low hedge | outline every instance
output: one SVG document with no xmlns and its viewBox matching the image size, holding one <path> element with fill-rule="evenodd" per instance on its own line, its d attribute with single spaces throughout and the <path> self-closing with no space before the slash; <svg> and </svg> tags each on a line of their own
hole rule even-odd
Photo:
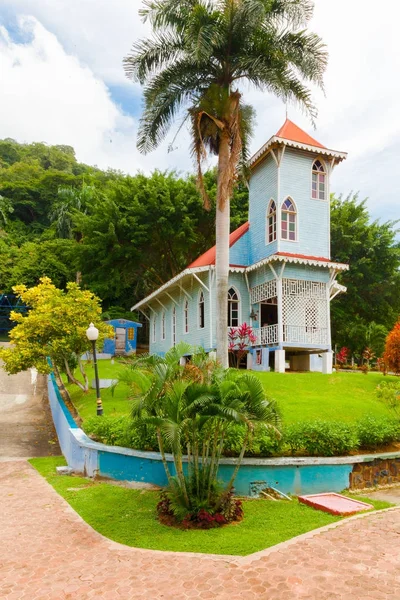
<svg viewBox="0 0 400 600">
<path fill-rule="evenodd" d="M 281 438 L 261 427 L 257 428 L 245 456 L 263 457 L 287 455 L 318 456 L 334 456 L 345 455 L 361 450 L 373 451 L 400 440 L 400 420 L 387 417 L 380 418 L 368 415 L 353 425 L 337 422 L 318 421 L 308 422 L 299 422 L 283 428 Z M 97 441 L 109 445 L 126 447 L 139 450 L 158 451 L 158 446 L 155 428 L 132 422 L 129 417 L 93 417 L 84 423 L 85 432 Z M 244 427 L 235 424 L 227 431 L 223 453 L 227 456 L 238 456 L 244 439 Z"/>
</svg>

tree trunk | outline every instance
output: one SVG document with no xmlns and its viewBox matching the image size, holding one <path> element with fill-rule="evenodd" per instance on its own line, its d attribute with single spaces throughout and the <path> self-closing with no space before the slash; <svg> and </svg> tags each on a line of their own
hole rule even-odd
<svg viewBox="0 0 400 600">
<path fill-rule="evenodd" d="M 78 365 L 81 373 L 84 380 L 84 391 L 87 392 L 89 391 L 89 383 L 88 378 L 83 366 L 81 358 L 80 357 L 76 360 L 78 360 Z"/>
<path fill-rule="evenodd" d="M 216 326 L 217 358 L 224 368 L 228 368 L 229 364 L 228 355 L 228 301 L 229 251 L 230 219 L 230 202 L 229 193 L 230 171 L 230 139 L 229 132 L 223 131 L 221 135 L 218 163 L 218 180 L 217 195 L 216 218 Z"/>
<path fill-rule="evenodd" d="M 243 459 L 245 451 L 246 450 L 249 439 L 250 434 L 249 431 L 247 431 L 244 439 L 240 454 L 239 456 L 233 473 L 226 489 L 225 493 L 229 493 L 233 487 L 234 483 Z"/>
<path fill-rule="evenodd" d="M 64 357 L 64 363 L 66 372 L 69 382 L 70 382 L 76 385 L 85 392 L 88 391 L 82 383 L 74 377 L 69 367 L 68 361 Z"/>
<path fill-rule="evenodd" d="M 157 438 L 160 452 L 164 468 L 167 476 L 168 482 L 170 485 L 172 479 L 169 468 L 168 463 L 166 459 L 161 432 L 159 428 L 157 428 L 156 432 L 157 434 Z"/>
</svg>

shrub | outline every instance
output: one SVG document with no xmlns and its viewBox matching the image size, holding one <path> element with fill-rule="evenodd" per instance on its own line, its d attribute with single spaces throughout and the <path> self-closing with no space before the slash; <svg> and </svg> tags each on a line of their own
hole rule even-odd
<svg viewBox="0 0 400 600">
<path fill-rule="evenodd" d="M 336 361 L 341 368 L 346 363 L 349 353 L 349 349 L 346 347 L 342 347 L 336 355 Z"/>
<path fill-rule="evenodd" d="M 155 428 L 154 427 L 137 422 L 132 423 L 132 420 L 126 416 L 120 417 L 93 417 L 85 421 L 84 426 L 85 432 L 96 441 L 113 446 L 120 446 L 140 450 L 157 450 L 158 446 Z"/>
<path fill-rule="evenodd" d="M 400 423 L 398 420 L 389 418 L 379 418 L 372 416 L 366 416 L 356 424 L 356 429 L 360 447 L 364 449 L 374 449 L 380 446 L 386 445 L 400 440 Z"/>
<path fill-rule="evenodd" d="M 395 325 L 393 329 L 389 334 L 386 339 L 385 350 L 383 358 L 385 363 L 388 367 L 391 370 L 398 374 L 400 373 L 400 319 Z"/>
<path fill-rule="evenodd" d="M 286 428 L 283 435 L 283 441 L 289 448 L 292 454 L 301 452 L 313 456 L 332 456 L 346 454 L 358 448 L 358 439 L 355 429 L 351 425 L 335 422 L 316 421 L 308 423 L 296 423 Z"/>
<path fill-rule="evenodd" d="M 122 441 L 125 439 L 125 432 L 128 426 L 129 421 L 127 417 L 91 417 L 84 422 L 84 431 L 94 440 L 112 446 L 119 445 L 123 445 Z"/>
<path fill-rule="evenodd" d="M 233 492 L 224 495 L 223 499 L 218 509 L 214 510 L 202 506 L 196 507 L 191 511 L 186 514 L 180 523 L 183 528 L 208 529 L 219 527 L 228 523 L 242 520 L 243 516 L 242 500 L 233 497 Z M 160 520 L 166 524 L 175 525 L 180 521 L 176 517 L 176 511 L 174 505 L 174 499 L 171 495 L 171 491 L 163 491 L 160 495 L 160 500 L 157 505 L 157 512 Z"/>
<path fill-rule="evenodd" d="M 393 410 L 397 414 L 399 413 L 400 405 L 400 381 L 385 381 L 378 385 L 377 388 L 376 393 L 379 400 L 383 401 L 389 409 Z"/>
<path fill-rule="evenodd" d="M 245 456 L 252 456 L 267 457 L 279 454 L 282 449 L 282 441 L 273 431 L 269 431 L 261 426 L 256 426 L 253 437 L 249 443 Z M 241 425 L 233 425 L 227 430 L 224 441 L 224 456 L 238 456 L 243 444 L 245 436 L 245 428 Z"/>
</svg>

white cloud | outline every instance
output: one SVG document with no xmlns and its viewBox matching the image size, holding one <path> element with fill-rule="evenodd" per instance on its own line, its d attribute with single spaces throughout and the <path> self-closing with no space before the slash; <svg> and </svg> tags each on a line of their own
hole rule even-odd
<svg viewBox="0 0 400 600">
<path fill-rule="evenodd" d="M 28 14 L 38 19 L 24 22 L 24 28 L 32 27 L 32 40 L 23 45 L 9 41 L 2 41 L 2 109 L 0 113 L 0 125 L 3 137 L 7 135 L 23 140 L 42 140 L 52 143 L 70 143 L 76 148 L 79 159 L 100 166 L 110 166 L 133 172 L 138 168 L 145 170 L 168 167 L 189 170 L 193 166 L 188 152 L 189 142 L 187 134 L 181 135 L 174 144 L 178 149 L 168 155 L 166 143 L 148 157 L 140 156 L 135 147 L 136 123 L 116 105 L 106 86 L 122 86 L 139 94 L 140 90 L 125 79 L 121 61 L 136 39 L 148 33 L 148 27 L 141 23 L 138 16 L 141 0 L 8 0 L 2 0 L 2 6 L 11 14 Z M 351 189 L 360 191 L 361 197 L 370 196 L 370 207 L 375 217 L 385 213 L 395 216 L 397 208 L 397 151 L 400 140 L 400 121 L 397 114 L 397 101 L 400 91 L 400 54 L 397 26 L 400 10 L 397 2 L 390 2 L 390 11 L 376 9 L 376 0 L 315 0 L 315 16 L 310 27 L 321 35 L 328 47 L 330 60 L 325 79 L 326 96 L 316 92 L 316 100 L 319 110 L 317 129 L 314 133 L 308 119 L 293 107 L 289 107 L 289 117 L 327 146 L 349 152 L 348 160 L 335 170 L 332 183 L 334 191 L 348 193 Z M 270 96 L 250 91 L 245 96 L 256 107 L 258 124 L 252 147 L 254 152 L 280 127 L 285 117 L 285 108 L 281 102 Z"/>
<path fill-rule="evenodd" d="M 3 10 L 8 9 L 10 13 L 19 15 L 24 14 L 34 16 L 45 28 L 54 33 L 66 51 L 71 55 L 78 56 L 81 62 L 89 66 L 93 72 L 104 80 L 107 84 L 130 85 L 125 76 L 122 65 L 122 59 L 129 51 L 134 41 L 148 31 L 148 26 L 144 25 L 138 15 L 138 10 L 141 4 L 141 0 L 2 0 Z"/>
<path fill-rule="evenodd" d="M 51 144 L 69 144 L 75 147 L 79 160 L 105 168 L 111 167 L 131 172 L 141 169 L 149 170 L 155 167 L 165 168 L 168 156 L 164 149 L 148 157 L 141 156 L 136 149 L 136 123 L 133 118 L 123 113 L 113 101 L 105 83 L 75 57 L 67 54 L 55 36 L 47 30 L 33 17 L 19 17 L 19 26 L 23 35 L 29 34 L 29 41 L 23 44 L 14 42 L 4 28 L 0 28 L 0 68 L 3 84 L 0 115 L 0 129 L 2 137 L 12 137 L 20 141 L 44 141 Z"/>
</svg>

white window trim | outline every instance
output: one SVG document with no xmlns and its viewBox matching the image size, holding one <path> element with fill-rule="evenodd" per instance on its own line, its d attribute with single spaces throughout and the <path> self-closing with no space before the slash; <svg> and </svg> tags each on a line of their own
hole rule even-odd
<svg viewBox="0 0 400 600">
<path fill-rule="evenodd" d="M 189 326 L 189 303 L 188 299 L 184 299 L 183 310 L 183 334 L 185 335 L 189 334 L 190 327 Z"/>
<path fill-rule="evenodd" d="M 205 305 L 205 297 L 204 293 L 202 289 L 200 289 L 198 294 L 197 301 L 197 330 L 201 330 L 205 329 L 206 322 Z M 203 297 L 203 301 L 204 321 L 204 325 L 202 328 L 200 325 L 200 300 L 201 296 Z"/>
<path fill-rule="evenodd" d="M 318 157 L 313 160 L 312 164 L 310 182 L 310 187 L 311 195 L 310 193 L 311 200 L 321 202 L 327 202 L 327 192 L 329 188 L 328 186 L 329 178 L 327 166 L 325 161 L 322 159 Z M 313 168 L 316 161 L 319 161 L 322 165 L 324 169 L 325 179 L 325 198 L 323 199 L 318 198 L 320 197 L 314 198 L 313 199 L 312 192 L 313 174 L 314 170 Z M 317 194 L 319 197 L 319 193 L 317 188 Z"/>
<path fill-rule="evenodd" d="M 166 316 L 165 311 L 162 312 L 161 321 L 161 341 L 165 341 L 166 337 Z"/>
<path fill-rule="evenodd" d="M 176 308 L 177 307 L 173 306 L 171 316 L 171 336 L 172 346 L 175 346 L 177 342 L 177 315 Z"/>
<path fill-rule="evenodd" d="M 271 197 L 268 203 L 266 211 L 265 230 L 265 242 L 267 246 L 277 241 L 278 235 L 278 230 L 277 232 L 278 224 L 278 213 L 277 202 L 272 198 Z M 269 241 L 269 212 L 270 206 L 273 201 L 275 204 L 276 209 L 275 214 L 275 237 L 276 238 L 271 241 Z"/>
<path fill-rule="evenodd" d="M 156 343 L 157 339 L 156 338 L 156 333 L 157 319 L 157 315 L 155 314 L 153 315 L 152 332 L 152 342 L 155 343 Z"/>
<path fill-rule="evenodd" d="M 238 289 L 235 285 L 229 285 L 228 283 L 228 290 L 233 289 L 236 293 L 238 300 L 238 325 L 236 326 L 230 325 L 228 324 L 227 326 L 229 329 L 233 327 L 236 328 L 236 327 L 240 327 L 242 323 L 242 301 L 240 293 Z M 227 297 L 228 309 L 228 320 L 229 318 L 229 306 L 230 302 L 228 298 Z"/>
<path fill-rule="evenodd" d="M 297 205 L 292 196 L 288 195 L 284 199 L 281 203 L 280 208 L 280 240 L 284 242 L 295 243 L 299 241 L 299 213 Z M 296 220 L 295 221 L 295 239 L 291 240 L 287 238 L 282 238 L 282 220 L 283 206 L 286 200 L 288 200 L 289 198 L 295 209 Z M 288 232 L 289 234 L 289 229 Z"/>
</svg>

